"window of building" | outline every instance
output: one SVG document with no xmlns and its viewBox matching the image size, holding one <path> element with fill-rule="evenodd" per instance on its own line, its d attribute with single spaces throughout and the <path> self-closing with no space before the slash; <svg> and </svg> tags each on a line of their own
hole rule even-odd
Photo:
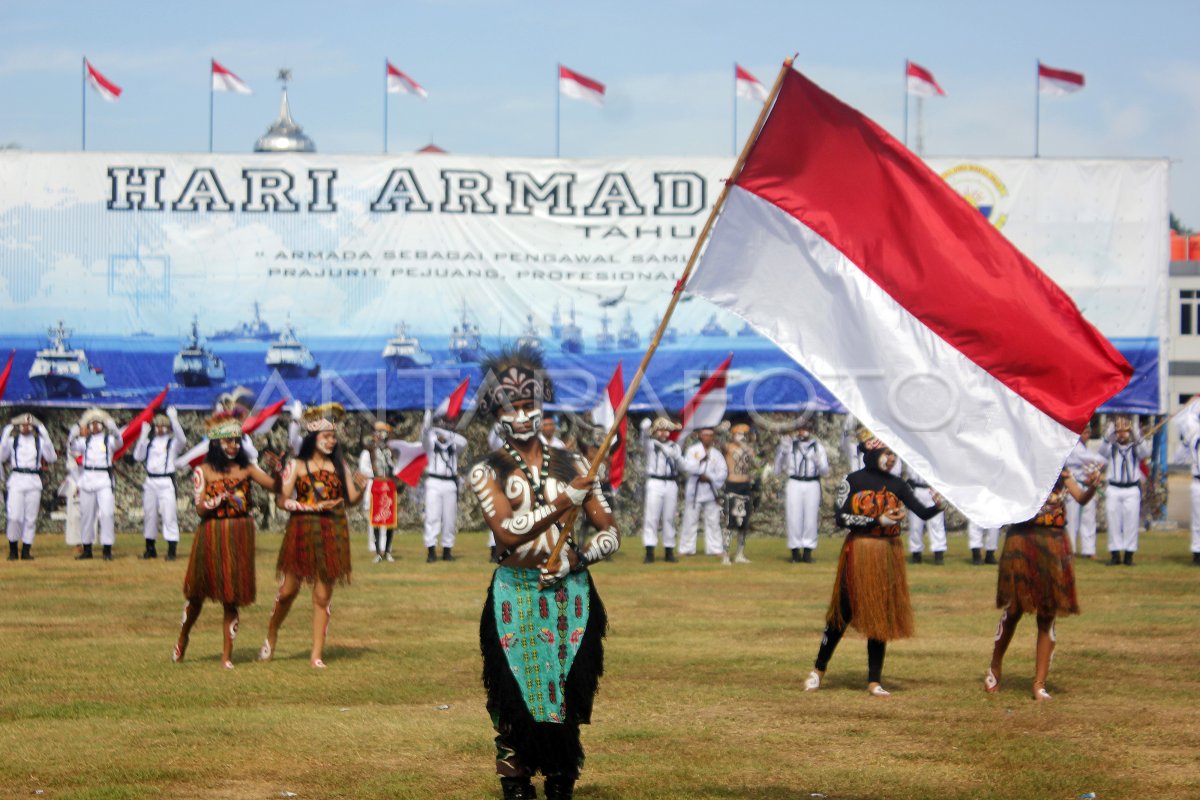
<svg viewBox="0 0 1200 800">
<path fill-rule="evenodd" d="M 1179 290 L 1180 303 L 1179 307 L 1180 315 L 1180 326 L 1179 331 L 1180 335 L 1193 335 L 1197 330 L 1197 324 L 1200 320 L 1196 313 L 1197 290 Z"/>
</svg>

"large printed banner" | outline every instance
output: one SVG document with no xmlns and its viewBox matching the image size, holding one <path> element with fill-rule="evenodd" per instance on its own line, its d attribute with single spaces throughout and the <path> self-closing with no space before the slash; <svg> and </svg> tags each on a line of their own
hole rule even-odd
<svg viewBox="0 0 1200 800">
<path fill-rule="evenodd" d="M 466 375 L 477 381 L 479 355 L 518 340 L 540 347 L 559 385 L 559 405 L 584 409 L 594 403 L 619 360 L 633 373 L 730 167 L 727 159 L 644 158 L 608 161 L 492 158 L 459 156 L 187 155 L 144 153 L 28 153 L 0 152 L 0 350 L 18 350 L 5 403 L 140 405 L 170 385 L 169 401 L 180 407 L 207 408 L 220 392 L 246 385 L 263 400 L 291 395 L 309 403 L 329 398 L 372 411 L 433 406 Z M 1165 378 L 1167 167 L 1163 161 L 931 160 L 930 165 L 1070 293 L 1088 317 L 1138 369 L 1134 380 L 1107 408 L 1152 413 L 1162 410 Z M 730 409 L 841 410 L 832 396 L 768 341 L 700 299 L 682 301 L 633 407 L 679 409 L 706 372 L 734 353 L 728 380 Z"/>
</svg>

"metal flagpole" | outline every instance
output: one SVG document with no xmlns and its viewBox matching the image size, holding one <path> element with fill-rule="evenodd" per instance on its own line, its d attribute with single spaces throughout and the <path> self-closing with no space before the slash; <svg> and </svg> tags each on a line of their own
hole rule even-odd
<svg viewBox="0 0 1200 800">
<path fill-rule="evenodd" d="M 555 88 L 556 97 L 555 110 L 555 158 L 560 157 L 560 126 L 561 90 L 560 86 L 561 76 L 561 64 L 556 65 Z"/>
<path fill-rule="evenodd" d="M 87 78 L 87 60 L 85 55 L 82 59 L 81 90 L 82 103 L 81 124 L 81 150 L 86 152 L 86 100 Z"/>
<path fill-rule="evenodd" d="M 694 267 L 703 246 L 728 195 L 730 187 L 734 184 L 768 116 L 786 75 L 792 68 L 794 58 L 787 58 L 783 64 L 753 128 L 696 241 L 683 273 L 673 289 L 669 304 L 649 344 L 637 371 L 631 380 L 621 403 L 614 413 L 614 421 L 592 458 L 587 476 L 589 483 L 594 480 L 616 437 L 619 422 L 624 418 L 641 382 L 649 363 L 663 336 Z M 547 560 L 546 569 L 552 573 L 557 571 L 563 547 L 577 516 L 579 507 L 574 507 L 564 515 L 559 525 L 562 533 Z"/>
<path fill-rule="evenodd" d="M 1040 141 L 1040 59 L 1035 62 L 1035 143 L 1034 158 L 1039 157 Z"/>
<path fill-rule="evenodd" d="M 387 155 L 388 149 L 388 62 L 385 57 L 383 105 L 383 153 Z"/>
<path fill-rule="evenodd" d="M 924 97 L 918 95 L 916 99 L 916 122 L 915 151 L 918 156 L 923 156 L 924 144 L 923 109 Z"/>
<path fill-rule="evenodd" d="M 903 77 L 903 82 L 902 86 L 904 99 L 903 114 L 903 134 L 902 141 L 907 148 L 908 141 L 908 112 L 909 104 L 908 81 L 908 75 L 909 61 L 906 59 Z"/>
<path fill-rule="evenodd" d="M 737 152 L 737 117 L 738 105 L 737 101 L 738 97 L 737 92 L 737 63 L 735 62 L 734 78 L 733 107 L 733 116 L 732 145 L 731 153 L 736 156 Z"/>
<path fill-rule="evenodd" d="M 209 92 L 210 96 L 209 113 L 209 123 L 208 152 L 213 153 L 213 128 L 214 106 L 214 100 L 213 77 L 215 60 L 210 60 Z"/>
</svg>

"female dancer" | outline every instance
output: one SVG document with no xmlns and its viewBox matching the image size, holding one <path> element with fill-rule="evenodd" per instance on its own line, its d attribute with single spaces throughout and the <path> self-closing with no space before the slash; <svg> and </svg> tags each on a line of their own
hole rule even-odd
<svg viewBox="0 0 1200 800">
<path fill-rule="evenodd" d="M 227 669 L 233 669 L 232 650 L 238 627 L 239 606 L 253 604 L 256 594 L 255 567 L 255 527 L 251 514 L 250 481 L 274 492 L 279 482 L 252 463 L 242 448 L 241 417 L 221 411 L 206 422 L 209 449 L 205 460 L 193 473 L 195 507 L 202 520 L 196 531 L 183 586 L 186 602 L 181 630 L 172 655 L 173 662 L 183 661 L 188 644 L 190 632 L 201 612 L 205 597 L 224 604 L 222 666 Z"/>
<path fill-rule="evenodd" d="M 345 503 L 356 504 L 361 500 L 365 477 L 347 465 L 337 438 L 337 423 L 346 413 L 340 404 L 332 403 L 308 409 L 304 412 L 305 435 L 298 454 L 284 470 L 283 483 L 276 503 L 291 514 L 277 561 L 277 575 L 282 580 L 259 659 L 268 662 L 274 654 L 278 633 L 303 583 L 313 584 L 313 635 L 310 662 L 314 669 L 325 669 L 322 655 L 331 611 L 330 606 L 334 585 L 349 582 L 351 571 L 349 532 Z"/>
<path fill-rule="evenodd" d="M 906 579 L 904 547 L 900 537 L 906 507 L 922 519 L 928 519 L 942 511 L 939 504 L 926 507 L 915 496 L 910 486 L 891 472 L 896 460 L 894 453 L 882 442 L 864 431 L 859 449 L 863 456 L 864 468 L 849 474 L 839 487 L 835 503 L 837 524 L 849 529 L 840 557 L 826 625 L 814 669 L 805 681 L 805 691 L 819 689 L 829 661 L 849 624 L 868 638 L 868 693 L 875 697 L 885 698 L 891 695 L 880 684 L 887 641 L 912 636 L 913 620 Z"/>
<path fill-rule="evenodd" d="M 1055 643 L 1054 621 L 1058 614 L 1079 614 L 1070 541 L 1065 531 L 1067 493 L 1081 506 L 1086 505 L 1093 497 L 1101 476 L 1100 470 L 1089 470 L 1082 485 L 1077 482 L 1068 468 L 1064 468 L 1052 491 L 1037 514 L 1030 520 L 1011 526 L 1007 533 L 1000 561 L 996 607 L 1003 609 L 996 634 L 992 660 L 984 680 L 985 690 L 990 693 L 999 692 L 1002 661 L 1020 620 L 1025 612 L 1037 614 L 1037 635 L 1035 673 L 1032 689 L 1034 701 L 1051 700 L 1045 684 Z"/>
</svg>

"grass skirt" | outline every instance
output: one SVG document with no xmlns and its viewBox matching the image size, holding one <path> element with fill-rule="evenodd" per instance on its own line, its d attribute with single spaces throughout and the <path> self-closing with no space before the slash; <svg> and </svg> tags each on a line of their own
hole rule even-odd
<svg viewBox="0 0 1200 800">
<path fill-rule="evenodd" d="M 1012 527 L 1007 533 L 1000 561 L 997 591 L 997 608 L 1032 613 L 1042 616 L 1070 615 L 1079 613 L 1071 548 L 1069 540 L 1063 528 L 1039 526 Z"/>
<path fill-rule="evenodd" d="M 907 583 L 904 549 L 900 537 L 849 536 L 845 541 L 840 555 L 831 603 L 827 615 L 827 622 L 836 627 L 844 627 L 848 624 L 868 638 L 886 641 L 911 637 L 915 631 Z M 844 618 L 841 601 L 841 588 L 844 582 L 847 590 L 851 614 L 849 619 Z"/>
<path fill-rule="evenodd" d="M 534 719 L 524 700 L 517 676 L 510 667 L 498 634 L 493 589 L 490 584 L 480 623 L 480 646 L 483 659 L 483 681 L 487 694 L 487 706 L 498 735 L 514 753 L 522 769 L 531 774 L 577 776 L 584 758 L 578 725 L 589 723 L 595 694 L 603 671 L 603 640 L 607 627 L 606 611 L 588 573 L 590 611 L 582 642 L 576 654 L 564 687 L 566 719 L 562 722 L 539 722 Z M 543 594 L 552 595 L 554 589 L 547 589 Z"/>
<path fill-rule="evenodd" d="M 255 555 L 255 528 L 252 518 L 247 517 L 205 518 L 196 531 L 183 585 L 183 594 L 189 599 L 200 597 L 240 606 L 252 604 L 256 598 Z"/>
<path fill-rule="evenodd" d="M 289 520 L 277 561 L 277 576 L 294 575 L 308 583 L 312 583 L 319 578 L 324 584 L 349 583 L 351 572 L 350 544 L 347 519 L 344 513 L 317 514 L 313 513 L 293 513 Z"/>
</svg>

